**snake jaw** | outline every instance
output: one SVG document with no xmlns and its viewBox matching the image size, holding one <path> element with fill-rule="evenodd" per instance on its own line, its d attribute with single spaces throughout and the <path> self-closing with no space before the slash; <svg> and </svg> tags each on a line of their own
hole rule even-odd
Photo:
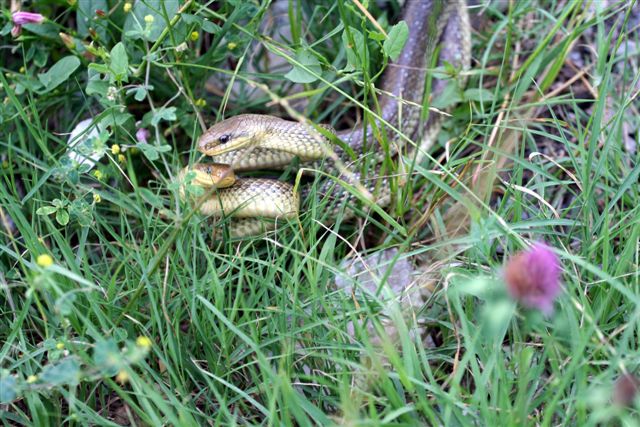
<svg viewBox="0 0 640 427">
<path fill-rule="evenodd" d="M 195 164 L 190 167 L 186 167 L 181 170 L 178 175 L 178 180 L 181 184 L 181 196 L 184 198 L 187 193 L 184 187 L 187 183 L 187 178 L 189 177 L 189 184 L 197 186 L 205 189 L 214 188 L 220 189 L 230 187 L 236 182 L 236 177 L 233 170 L 229 165 L 216 163 L 208 164 Z"/>
</svg>

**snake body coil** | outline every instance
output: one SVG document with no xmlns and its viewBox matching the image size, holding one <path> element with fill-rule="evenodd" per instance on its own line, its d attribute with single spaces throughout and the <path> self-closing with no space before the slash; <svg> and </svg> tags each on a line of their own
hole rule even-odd
<svg viewBox="0 0 640 427">
<path fill-rule="evenodd" d="M 231 165 L 236 172 L 265 168 L 275 169 L 285 167 L 296 157 L 305 162 L 324 160 L 323 166 L 333 172 L 331 157 L 355 172 L 337 177 L 344 181 L 366 183 L 365 188 L 376 188 L 376 203 L 384 207 L 392 198 L 382 165 L 386 156 L 406 155 L 419 161 L 432 144 L 441 127 L 441 115 L 431 113 L 427 120 L 421 120 L 426 70 L 431 67 L 434 49 L 440 43 L 439 64 L 448 63 L 459 69 L 467 69 L 470 64 L 470 25 L 465 3 L 461 0 L 453 2 L 443 1 L 407 0 L 403 16 L 409 28 L 408 40 L 399 58 L 386 69 L 380 86 L 379 109 L 373 124 L 335 132 L 330 126 L 324 126 L 325 132 L 319 132 L 305 124 L 265 115 L 244 114 L 221 121 L 206 131 L 199 140 L 198 147 L 203 154 L 212 156 L 214 161 Z M 219 216 L 225 213 L 241 218 L 231 229 L 232 236 L 251 234 L 264 230 L 264 225 L 250 216 L 290 217 L 298 214 L 299 197 L 294 193 L 291 185 L 273 180 L 245 178 L 229 188 L 221 189 L 200 207 L 201 213 Z M 318 192 L 344 203 L 351 196 L 331 180 L 324 180 Z M 430 94 L 433 99 L 442 93 L 447 82 L 443 80 L 433 80 Z M 363 173 L 357 162 L 372 154 L 374 167 Z M 331 139 L 326 137 L 326 131 L 335 134 L 348 148 L 331 144 Z M 382 151 L 381 139 L 386 141 L 389 150 Z M 407 146 L 406 142 L 417 140 L 418 144 Z M 349 150 L 357 154 L 355 159 L 349 155 Z"/>
</svg>

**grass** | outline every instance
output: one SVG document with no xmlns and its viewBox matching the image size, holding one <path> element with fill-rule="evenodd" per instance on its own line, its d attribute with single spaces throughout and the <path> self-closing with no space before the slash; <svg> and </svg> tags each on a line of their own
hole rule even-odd
<svg viewBox="0 0 640 427">
<path fill-rule="evenodd" d="M 371 41 L 371 57 L 355 74 L 345 73 L 344 25 L 363 32 L 377 31 L 351 2 L 290 3 L 287 13 L 293 39 L 287 44 L 262 36 L 267 4 L 228 3 L 210 8 L 187 1 L 180 19 L 170 1 L 154 12 L 137 3 L 131 12 L 146 29 L 123 38 L 129 16 L 117 2 L 98 20 L 82 1 L 71 9 L 45 1 L 32 5 L 51 21 L 25 30 L 20 41 L 3 32 L 2 50 L 10 55 L 0 75 L 3 91 L 0 132 L 2 226 L 0 230 L 0 418 L 4 425 L 220 425 L 243 424 L 286 425 L 334 424 L 371 425 L 637 425 L 639 404 L 611 405 L 615 381 L 625 373 L 639 373 L 640 221 L 638 81 L 639 11 L 634 1 L 604 7 L 573 2 L 515 2 L 502 10 L 491 5 L 474 7 L 473 63 L 463 101 L 450 114 L 430 159 L 415 167 L 407 184 L 398 186 L 397 202 L 384 214 L 360 207 L 355 221 L 325 226 L 327 202 L 316 198 L 306 201 L 302 215 L 276 235 L 236 242 L 215 242 L 211 236 L 225 224 L 198 215 L 180 201 L 173 177 L 184 164 L 198 160 L 195 144 L 203 123 L 242 112 L 269 112 L 306 98 L 305 115 L 315 122 L 342 125 L 355 117 L 350 107 L 373 95 L 356 83 L 374 78 L 384 58 Z M 505 301 L 501 270 L 509 256 L 538 239 L 546 241 L 562 260 L 564 288 L 548 318 Z M 290 49 L 311 46 L 324 80 L 296 87 L 281 75 L 290 70 L 247 72 L 246 64 L 263 58 L 252 39 L 270 51 L 287 50 L 289 63 L 300 63 Z M 93 148 L 103 156 L 93 171 L 78 171 L 64 161 L 69 130 L 86 117 L 118 122 Z M 335 287 L 345 257 L 358 258 L 393 247 L 398 254 L 375 270 L 383 286 L 368 295 L 356 279 L 353 293 Z M 415 266 L 413 285 L 427 290 L 417 304 L 388 300 L 391 268 L 407 261 Z M 91 48 L 81 46 L 82 30 L 70 50 L 56 37 L 88 12 L 100 36 Z M 82 58 L 81 66 L 60 85 L 50 89 L 36 77 L 67 54 Z M 89 64 L 106 65 L 112 80 L 87 93 Z M 128 57 L 126 68 L 106 55 L 122 38 Z M 150 148 L 135 141 L 137 119 L 151 131 Z M 208 76 L 228 82 L 218 94 L 205 91 Z M 42 253 L 51 256 L 53 265 L 35 261 Z M 125 93 L 128 89 L 142 90 L 140 101 Z M 155 17 L 152 24 L 143 23 L 147 13 Z M 385 12 L 371 5 L 373 17 Z M 174 49 L 186 39 L 188 50 Z"/>
</svg>

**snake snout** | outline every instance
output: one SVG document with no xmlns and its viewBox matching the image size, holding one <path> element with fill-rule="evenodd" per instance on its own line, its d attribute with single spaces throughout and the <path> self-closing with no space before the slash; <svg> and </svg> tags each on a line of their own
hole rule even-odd
<svg viewBox="0 0 640 427">
<path fill-rule="evenodd" d="M 212 155 L 211 153 L 215 151 L 216 147 L 220 146 L 220 137 L 214 132 L 212 132 L 213 128 L 210 129 L 201 136 L 198 142 L 198 150 L 205 155 Z"/>
</svg>

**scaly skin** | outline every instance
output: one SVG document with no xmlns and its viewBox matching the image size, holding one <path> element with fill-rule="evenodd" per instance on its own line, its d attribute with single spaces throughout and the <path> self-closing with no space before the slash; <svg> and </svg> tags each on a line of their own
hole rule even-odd
<svg viewBox="0 0 640 427">
<path fill-rule="evenodd" d="M 384 207 L 389 203 L 391 196 L 387 179 L 383 177 L 382 163 L 386 156 L 393 156 L 400 152 L 410 156 L 416 148 L 418 160 L 431 147 L 441 125 L 441 115 L 431 113 L 426 121 L 421 122 L 422 103 L 425 86 L 425 69 L 431 68 L 433 52 L 439 41 L 441 45 L 439 60 L 463 69 L 470 66 L 470 28 L 465 2 L 461 0 L 453 1 L 408 0 L 403 17 L 409 28 L 409 36 L 400 57 L 386 69 L 380 87 L 379 114 L 374 126 L 368 125 L 336 132 L 330 126 L 325 128 L 346 144 L 360 159 L 373 151 L 376 167 L 365 173 L 366 179 L 362 178 L 359 167 L 353 174 L 338 177 L 349 182 L 358 181 L 371 191 L 375 189 L 376 203 Z M 354 160 L 339 146 L 333 146 L 325 136 L 303 124 L 265 115 L 243 114 L 217 123 L 204 133 L 198 143 L 199 150 L 206 155 L 213 156 L 213 161 L 230 164 L 237 172 L 265 168 L 283 168 L 296 156 L 305 163 L 325 159 L 325 166 L 333 173 L 331 162 L 327 160 L 327 148 L 331 148 L 339 160 L 346 164 L 352 164 Z M 278 191 L 291 191 L 272 180 L 273 192 L 265 181 L 260 183 L 263 193 L 254 195 L 250 203 L 257 216 L 271 216 L 270 206 L 274 200 L 284 200 Z M 329 179 L 317 189 L 319 194 L 329 196 L 344 206 L 353 196 Z M 246 183 L 225 190 L 225 201 L 237 206 L 236 197 L 247 203 L 247 198 L 240 193 L 245 190 Z M 447 81 L 433 80 L 430 97 L 435 98 L 444 90 Z M 293 203 L 298 203 L 298 197 L 292 191 L 285 197 L 290 197 Z M 248 220 L 244 220 L 242 233 L 231 233 L 238 235 L 248 232 Z M 407 140 L 419 142 L 416 147 L 405 148 Z M 382 151 L 381 138 L 387 141 L 388 151 Z M 221 212 L 201 209 L 205 214 L 210 213 L 218 216 Z M 211 204 L 220 205 L 222 200 L 214 198 Z M 225 207 L 225 213 L 233 210 Z M 281 206 L 276 210 L 280 211 L 285 207 Z"/>
</svg>

